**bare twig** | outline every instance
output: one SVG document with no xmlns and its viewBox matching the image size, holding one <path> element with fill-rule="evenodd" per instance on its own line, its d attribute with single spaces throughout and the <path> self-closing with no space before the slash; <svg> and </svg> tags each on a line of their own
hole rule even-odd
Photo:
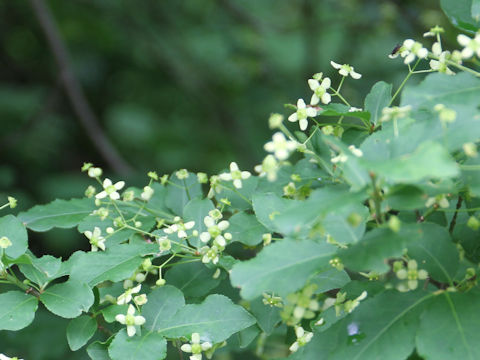
<svg viewBox="0 0 480 360">
<path fill-rule="evenodd" d="M 131 171 L 131 167 L 127 163 L 119 154 L 104 133 L 84 94 L 82 89 L 74 75 L 67 50 L 61 38 L 57 27 L 50 11 L 43 0 L 30 0 L 34 12 L 45 35 L 59 69 L 61 82 L 65 89 L 68 98 L 80 122 L 90 139 L 104 159 L 113 170 L 123 175 Z"/>
<path fill-rule="evenodd" d="M 456 210 L 453 216 L 450 224 L 449 229 L 450 234 L 452 234 L 455 226 L 458 213 L 458 211 L 460 208 L 462 204 L 463 198 L 460 196 L 459 195 L 456 206 Z"/>
</svg>

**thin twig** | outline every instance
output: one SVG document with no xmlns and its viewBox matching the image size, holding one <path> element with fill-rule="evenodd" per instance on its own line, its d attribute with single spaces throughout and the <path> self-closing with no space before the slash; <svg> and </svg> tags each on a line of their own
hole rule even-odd
<svg viewBox="0 0 480 360">
<path fill-rule="evenodd" d="M 67 50 L 61 38 L 57 27 L 54 21 L 52 14 L 43 0 L 30 0 L 35 15 L 45 36 L 59 69 L 61 82 L 65 89 L 68 98 L 80 122 L 90 139 L 101 155 L 112 169 L 117 172 L 124 175 L 131 172 L 131 167 L 127 163 L 119 154 L 104 133 L 86 98 L 84 93 L 75 76 L 72 69 Z"/>
<path fill-rule="evenodd" d="M 458 211 L 460 208 L 461 207 L 463 198 L 460 196 L 459 195 L 456 206 L 456 210 L 452 218 L 449 228 L 449 233 L 452 234 L 455 226 L 458 213 Z"/>
</svg>

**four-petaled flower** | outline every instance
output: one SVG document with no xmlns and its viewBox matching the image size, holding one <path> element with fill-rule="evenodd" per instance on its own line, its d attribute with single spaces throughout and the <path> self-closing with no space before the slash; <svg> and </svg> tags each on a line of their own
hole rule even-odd
<svg viewBox="0 0 480 360">
<path fill-rule="evenodd" d="M 404 61 L 405 64 L 409 64 L 414 61 L 416 57 L 421 58 L 426 58 L 428 55 L 428 49 L 424 48 L 422 44 L 411 39 L 406 39 L 401 47 L 399 51 L 394 54 L 389 55 L 390 58 L 394 58 L 398 56 L 399 53 L 402 58 L 405 58 Z"/>
<path fill-rule="evenodd" d="M 264 146 L 264 148 L 266 151 L 274 153 L 275 157 L 279 160 L 284 160 L 288 158 L 291 152 L 297 148 L 297 144 L 295 141 L 287 140 L 283 133 L 277 131 L 272 137 L 272 141 L 267 142 Z"/>
<path fill-rule="evenodd" d="M 184 224 L 180 217 L 179 218 L 178 216 L 174 218 L 175 223 L 163 229 L 165 233 L 169 234 L 176 233 L 177 233 L 178 238 L 187 238 L 188 236 L 186 232 L 186 230 L 190 230 L 194 227 L 195 223 L 194 221 L 190 221 Z"/>
<path fill-rule="evenodd" d="M 126 315 L 122 314 L 119 314 L 115 316 L 116 321 L 117 321 L 127 326 L 127 333 L 129 337 L 134 336 L 136 332 L 136 327 L 134 326 L 139 326 L 144 324 L 146 319 L 142 316 L 135 316 L 135 308 L 131 303 L 128 308 L 127 313 Z"/>
<path fill-rule="evenodd" d="M 13 357 L 11 358 L 3 354 L 0 354 L 0 360 L 22 360 L 24 359 L 20 359 L 17 357 Z"/>
<path fill-rule="evenodd" d="M 471 57 L 475 54 L 479 57 L 480 57 L 480 32 L 477 32 L 477 33 L 473 39 L 463 34 L 458 35 L 457 40 L 464 48 L 461 52 L 461 55 L 463 59 L 467 59 Z"/>
<path fill-rule="evenodd" d="M 109 198 L 113 200 L 117 200 L 121 197 L 117 191 L 117 190 L 121 190 L 124 187 L 125 183 L 124 181 L 120 181 L 114 184 L 113 185 L 110 179 L 106 178 L 103 182 L 102 186 L 103 184 L 104 191 L 103 191 L 99 193 L 95 196 L 97 199 L 102 199 L 108 196 Z"/>
<path fill-rule="evenodd" d="M 222 235 L 222 232 L 227 229 L 230 225 L 228 221 L 224 220 L 217 223 L 217 221 L 221 218 L 221 214 L 220 217 L 215 218 L 211 216 L 206 216 L 204 219 L 204 223 L 207 227 L 207 231 L 200 234 L 200 240 L 204 243 L 209 243 L 210 239 L 214 239 L 214 243 L 218 248 L 222 248 L 226 246 L 226 240 L 231 240 L 232 236 L 229 232 Z"/>
<path fill-rule="evenodd" d="M 139 284 L 135 287 L 127 289 L 127 290 L 122 294 L 117 298 L 117 304 L 119 305 L 128 304 L 132 299 L 132 294 L 134 294 L 139 293 L 139 292 L 141 289 L 141 284 Z"/>
<path fill-rule="evenodd" d="M 317 112 L 314 108 L 310 107 L 307 107 L 303 99 L 298 99 L 297 104 L 297 111 L 289 116 L 288 119 L 291 122 L 299 122 L 300 129 L 303 131 L 307 129 L 308 123 L 307 117 L 312 117 L 316 116 Z"/>
<path fill-rule="evenodd" d="M 335 69 L 339 70 L 339 74 L 340 74 L 345 77 L 349 76 L 349 75 L 354 79 L 359 79 L 363 76 L 362 75 L 354 71 L 354 67 L 349 65 L 350 64 L 339 64 L 332 61 L 330 61 L 330 63 Z"/>
<path fill-rule="evenodd" d="M 262 163 L 263 164 L 256 165 L 254 168 L 255 171 L 258 172 L 260 177 L 268 176 L 267 177 L 267 179 L 272 182 L 276 180 L 277 178 L 277 173 L 279 169 L 279 166 L 277 161 L 273 155 L 267 155 L 264 159 Z"/>
<path fill-rule="evenodd" d="M 98 249 L 105 250 L 105 238 L 101 236 L 101 230 L 99 227 L 95 227 L 93 231 L 85 231 L 84 234 L 89 240 L 93 252 L 98 251 Z"/>
<path fill-rule="evenodd" d="M 248 179 L 251 175 L 251 173 L 247 171 L 240 171 L 237 164 L 235 162 L 231 162 L 230 165 L 230 173 L 223 173 L 219 175 L 219 179 L 226 181 L 233 181 L 233 185 L 238 189 L 242 188 L 242 180 L 244 180 Z"/>
<path fill-rule="evenodd" d="M 199 333 L 192 333 L 191 339 L 191 343 L 189 344 L 184 344 L 181 346 L 181 350 L 188 353 L 192 353 L 192 356 L 189 357 L 190 360 L 201 360 L 202 358 L 202 351 L 206 351 L 212 348 L 212 344 L 210 342 L 206 342 L 200 343 L 200 337 Z"/>
<path fill-rule="evenodd" d="M 209 263 L 210 261 L 214 264 L 217 264 L 219 260 L 219 256 L 220 250 L 216 245 L 211 246 L 213 247 L 205 246 L 200 249 L 200 253 L 203 255 L 202 258 L 202 262 L 205 263 Z"/>
<path fill-rule="evenodd" d="M 305 331 L 301 326 L 297 326 L 296 328 L 295 326 L 295 332 L 297 339 L 290 347 L 289 349 L 291 352 L 295 352 L 301 347 L 305 345 L 311 340 L 313 336 L 313 332 L 305 332 Z"/>
<path fill-rule="evenodd" d="M 308 80 L 308 84 L 311 90 L 314 92 L 311 98 L 310 105 L 317 105 L 320 101 L 324 104 L 329 104 L 331 100 L 331 95 L 327 91 L 331 85 L 331 81 L 329 77 L 325 77 L 320 84 L 320 78 L 314 78 Z"/>
</svg>

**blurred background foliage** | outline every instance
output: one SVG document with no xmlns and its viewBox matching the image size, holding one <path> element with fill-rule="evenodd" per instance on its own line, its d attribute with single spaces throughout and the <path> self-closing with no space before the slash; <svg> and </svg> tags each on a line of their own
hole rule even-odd
<svg viewBox="0 0 480 360">
<path fill-rule="evenodd" d="M 102 156 L 98 143 L 82 126 L 65 90 L 56 61 L 32 5 L 33 0 L 0 1 L 0 153 L 0 198 L 6 201 L 7 194 L 19 198 L 19 211 L 58 198 L 80 197 L 91 182 L 79 169 L 86 160 L 104 168 L 107 174 L 115 179 L 124 178 L 129 185 L 142 185 L 147 181 L 146 172 L 153 169 L 161 175 L 179 168 L 216 173 L 227 167 L 230 161 L 237 161 L 242 169 L 250 169 L 264 158 L 263 144 L 272 136 L 266 120 L 271 112 L 290 113 L 282 107 L 284 103 L 295 103 L 298 97 L 311 98 L 307 80 L 313 73 L 322 71 L 338 83 L 338 75 L 329 64 L 330 60 L 353 65 L 364 76 L 360 81 L 347 80 L 341 93 L 356 107 L 363 107 L 363 99 L 375 81 L 384 80 L 398 85 L 407 72 L 401 60 L 390 60 L 387 56 L 398 43 L 410 37 L 420 40 L 425 31 L 437 24 L 447 28 L 447 46 L 455 46 L 455 35 L 436 0 L 241 0 L 147 0 L 139 1 L 117 0 L 51 0 L 44 2 L 52 14 L 67 50 L 73 73 L 101 127 L 101 131 L 128 165 L 126 170 Z M 32 235 L 30 242 L 36 252 L 66 256 L 79 247 L 80 236 L 58 229 L 44 236 Z M 51 346 L 43 353 L 32 345 L 29 359 L 75 358 L 68 354 L 63 320 L 47 318 L 44 323 L 51 322 L 49 335 L 57 346 L 54 354 Z M 45 343 L 42 327 L 33 325 L 19 333 L 1 334 L 0 352 L 24 346 L 26 337 Z"/>
</svg>

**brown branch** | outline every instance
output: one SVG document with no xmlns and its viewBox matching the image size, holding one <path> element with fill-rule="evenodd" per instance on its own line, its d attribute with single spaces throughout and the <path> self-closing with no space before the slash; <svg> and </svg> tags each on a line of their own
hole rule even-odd
<svg viewBox="0 0 480 360">
<path fill-rule="evenodd" d="M 459 195 L 456 206 L 456 210 L 452 218 L 449 228 L 449 233 L 452 234 L 455 226 L 458 213 L 458 211 L 460 208 L 462 204 L 463 198 L 460 196 Z"/>
<path fill-rule="evenodd" d="M 101 128 L 98 121 L 89 104 L 84 93 L 73 72 L 67 50 L 61 38 L 57 27 L 50 11 L 43 0 L 29 0 L 54 57 L 60 72 L 60 78 L 68 98 L 78 119 L 92 142 L 109 166 L 118 173 L 125 175 L 131 171 L 130 165 L 122 158 L 106 136 Z"/>
</svg>

